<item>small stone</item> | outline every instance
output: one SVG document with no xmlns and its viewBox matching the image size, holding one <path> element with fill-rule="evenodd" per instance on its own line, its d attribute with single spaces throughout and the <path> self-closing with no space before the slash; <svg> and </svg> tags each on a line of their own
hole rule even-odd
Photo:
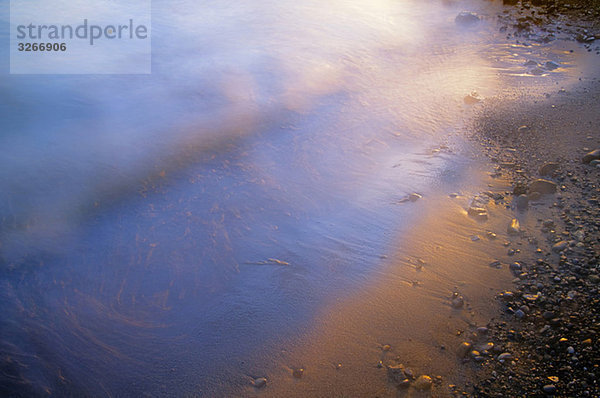
<svg viewBox="0 0 600 398">
<path fill-rule="evenodd" d="M 559 169 L 559 165 L 558 163 L 548 162 L 541 166 L 539 170 L 539 174 L 542 176 L 549 176 L 553 175 L 555 171 Z"/>
<path fill-rule="evenodd" d="M 483 221 L 488 219 L 488 214 L 486 209 L 485 208 L 477 207 L 470 207 L 468 210 L 468 215 L 479 220 Z"/>
<path fill-rule="evenodd" d="M 423 197 L 421 195 L 417 193 L 410 193 L 408 197 L 409 201 L 414 202 L 415 202 Z"/>
<path fill-rule="evenodd" d="M 426 375 L 420 375 L 416 380 L 413 385 L 416 390 L 423 391 L 429 390 L 432 388 L 433 382 L 432 378 L 430 376 Z"/>
<path fill-rule="evenodd" d="M 519 319 L 521 319 L 525 317 L 525 312 L 520 309 L 519 309 L 515 311 L 514 315 Z"/>
<path fill-rule="evenodd" d="M 498 361 L 504 361 L 509 360 L 513 358 L 512 354 L 506 352 L 501 354 L 497 356 Z"/>
<path fill-rule="evenodd" d="M 460 25 L 466 26 L 473 25 L 479 22 L 480 20 L 478 16 L 474 13 L 466 11 L 461 11 L 455 18 L 455 22 Z"/>
<path fill-rule="evenodd" d="M 301 378 L 303 376 L 304 370 L 303 368 L 295 368 L 292 373 L 295 378 Z"/>
<path fill-rule="evenodd" d="M 451 302 L 451 306 L 456 309 L 459 309 L 463 307 L 464 305 L 464 298 L 461 296 L 457 296 L 453 298 Z"/>
<path fill-rule="evenodd" d="M 514 271 L 518 271 L 522 270 L 522 266 L 521 263 L 517 262 L 514 262 L 509 265 L 510 269 Z"/>
<path fill-rule="evenodd" d="M 549 394 L 554 394 L 556 393 L 556 389 L 555 385 L 549 384 L 548 385 L 544 385 L 542 389 L 544 393 Z"/>
<path fill-rule="evenodd" d="M 582 341 L 582 343 L 583 345 L 590 346 L 592 345 L 592 341 L 591 338 L 589 338 Z"/>
<path fill-rule="evenodd" d="M 543 226 L 547 228 L 553 228 L 555 225 L 554 221 L 550 219 L 543 221 Z"/>
<path fill-rule="evenodd" d="M 542 179 L 538 179 L 534 181 L 529 185 L 529 192 L 538 192 L 541 194 L 551 194 L 556 192 L 557 188 L 557 184 L 551 181 Z"/>
<path fill-rule="evenodd" d="M 479 241 L 480 239 L 480 237 L 476 235 L 474 235 L 470 237 L 472 241 Z"/>
<path fill-rule="evenodd" d="M 410 380 L 407 378 L 404 379 L 397 384 L 398 388 L 403 388 L 401 389 L 408 388 L 410 385 Z"/>
<path fill-rule="evenodd" d="M 569 354 L 573 354 L 575 353 L 575 349 L 571 346 L 570 345 L 567 349 L 567 353 Z"/>
<path fill-rule="evenodd" d="M 398 383 L 402 382 L 403 380 L 407 378 L 407 376 L 405 373 L 405 369 L 403 365 L 402 364 L 398 364 L 396 365 L 389 365 L 387 368 L 387 375 L 389 379 L 393 382 Z"/>
<path fill-rule="evenodd" d="M 568 242 L 563 240 L 556 243 L 552 246 L 552 251 L 558 253 L 564 250 L 568 247 Z"/>
<path fill-rule="evenodd" d="M 261 377 L 253 380 L 253 383 L 254 387 L 259 388 L 265 387 L 267 383 L 267 379 L 263 377 Z"/>
<path fill-rule="evenodd" d="M 591 161 L 600 159 L 600 148 L 598 149 L 596 149 L 586 154 L 582 159 L 583 163 L 590 163 Z"/>
<path fill-rule="evenodd" d="M 391 346 L 388 344 L 386 344 L 382 346 L 382 350 L 385 351 L 389 351 L 391 350 Z"/>
<path fill-rule="evenodd" d="M 544 65 L 546 69 L 551 70 L 553 70 L 559 68 L 560 66 L 559 64 L 553 61 L 547 61 Z"/>
<path fill-rule="evenodd" d="M 458 357 L 463 358 L 471 351 L 472 347 L 472 345 L 468 342 L 462 342 L 459 346 L 457 350 L 457 353 Z"/>
<path fill-rule="evenodd" d="M 518 220 L 516 219 L 512 219 L 511 222 L 507 228 L 507 233 L 511 235 L 515 235 L 520 233 L 520 225 Z"/>
</svg>

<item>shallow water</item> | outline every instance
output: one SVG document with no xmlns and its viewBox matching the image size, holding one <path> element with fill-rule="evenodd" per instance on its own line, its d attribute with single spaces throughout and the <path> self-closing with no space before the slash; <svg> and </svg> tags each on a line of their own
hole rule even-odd
<svg viewBox="0 0 600 398">
<path fill-rule="evenodd" d="M 412 192 L 435 195 L 440 186 L 463 179 L 468 160 L 455 153 L 463 145 L 457 136 L 471 111 L 462 98 L 476 90 L 483 98 L 524 88 L 535 94 L 575 77 L 576 56 L 557 46 L 510 46 L 497 33 L 493 18 L 499 4 L 403 1 L 264 2 L 249 4 L 234 2 L 153 2 L 153 73 L 149 76 L 5 76 L 0 80 L 3 129 L 0 139 L 0 232 L 2 339 L 3 390 L 39 395 L 203 395 L 238 394 L 250 377 L 259 376 L 283 358 L 278 348 L 304 333 L 324 306 L 347 296 L 382 270 L 382 256 L 388 255 L 425 213 L 400 199 Z M 529 76 L 522 64 L 530 58 L 558 61 L 562 67 L 544 76 Z M 455 25 L 454 18 L 464 7 L 490 16 L 471 29 Z"/>
</svg>

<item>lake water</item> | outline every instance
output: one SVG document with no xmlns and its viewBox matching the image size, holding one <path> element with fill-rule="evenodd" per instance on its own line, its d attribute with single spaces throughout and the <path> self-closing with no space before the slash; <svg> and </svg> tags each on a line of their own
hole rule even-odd
<svg viewBox="0 0 600 398">
<path fill-rule="evenodd" d="M 110 76 L 2 76 L 0 108 L 0 286 L 2 391 L 27 395 L 88 396 L 237 395 L 258 370 L 278 365 L 278 348 L 308 329 L 315 314 L 328 303 L 346 297 L 381 270 L 382 259 L 422 215 L 402 199 L 413 191 L 425 196 L 460 177 L 469 160 L 455 153 L 464 147 L 459 134 L 472 109 L 463 98 L 474 90 L 483 98 L 525 88 L 536 95 L 574 76 L 575 57 L 566 50 L 548 45 L 512 45 L 498 32 L 495 17 L 502 5 L 484 2 L 388 0 L 216 2 L 180 0 L 152 2 L 152 75 Z M 545 76 L 528 76 L 524 63 L 529 59 L 560 62 L 561 67 Z M 453 19 L 463 8 L 481 13 L 483 20 L 473 27 L 458 26 Z"/>
</svg>

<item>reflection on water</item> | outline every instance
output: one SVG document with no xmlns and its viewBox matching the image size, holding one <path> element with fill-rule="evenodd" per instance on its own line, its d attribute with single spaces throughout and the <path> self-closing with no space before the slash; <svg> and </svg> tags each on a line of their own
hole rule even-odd
<svg viewBox="0 0 600 398">
<path fill-rule="evenodd" d="M 411 1 L 255 2 L 197 2 L 183 1 L 153 2 L 153 74 L 149 76 L 6 76 L 1 80 L 3 133 L 0 137 L 0 235 L 2 335 L 2 392 L 19 391 L 26 395 L 66 395 L 215 394 L 244 384 L 273 358 L 273 348 L 305 328 L 316 308 L 369 277 L 388 248 L 389 241 L 420 215 L 396 202 L 409 192 L 427 193 L 448 167 L 460 167 L 461 161 L 439 144 L 460 125 L 464 110 L 463 97 L 475 89 L 484 97 L 500 91 L 498 74 L 520 56 L 495 43 L 494 26 L 485 21 L 469 30 L 455 26 L 454 16 L 465 6 Z"/>
</svg>

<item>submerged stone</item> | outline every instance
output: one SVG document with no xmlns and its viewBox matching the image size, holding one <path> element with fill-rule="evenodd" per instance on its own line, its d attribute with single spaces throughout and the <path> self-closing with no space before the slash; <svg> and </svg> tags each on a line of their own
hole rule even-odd
<svg viewBox="0 0 600 398">
<path fill-rule="evenodd" d="M 587 153 L 582 159 L 583 163 L 590 163 L 591 161 L 600 159 L 600 148 Z"/>
<path fill-rule="evenodd" d="M 529 192 L 538 192 L 541 194 L 548 194 L 555 193 L 557 189 L 557 184 L 551 181 L 542 179 L 538 179 L 534 181 L 529 185 Z"/>
<path fill-rule="evenodd" d="M 265 387 L 267 383 L 267 379 L 263 377 L 261 377 L 253 380 L 253 383 L 254 387 L 259 388 Z"/>
<path fill-rule="evenodd" d="M 511 235 L 515 235 L 520 233 L 520 224 L 518 220 L 513 218 L 507 228 L 507 233 Z"/>
<path fill-rule="evenodd" d="M 462 11 L 456 16 L 455 21 L 457 24 L 466 26 L 469 25 L 473 25 L 479 22 L 480 18 L 475 13 L 467 11 Z"/>
<path fill-rule="evenodd" d="M 413 385 L 416 390 L 423 391 L 429 390 L 432 388 L 433 382 L 432 378 L 430 376 L 426 375 L 420 375 L 416 380 Z"/>
</svg>

